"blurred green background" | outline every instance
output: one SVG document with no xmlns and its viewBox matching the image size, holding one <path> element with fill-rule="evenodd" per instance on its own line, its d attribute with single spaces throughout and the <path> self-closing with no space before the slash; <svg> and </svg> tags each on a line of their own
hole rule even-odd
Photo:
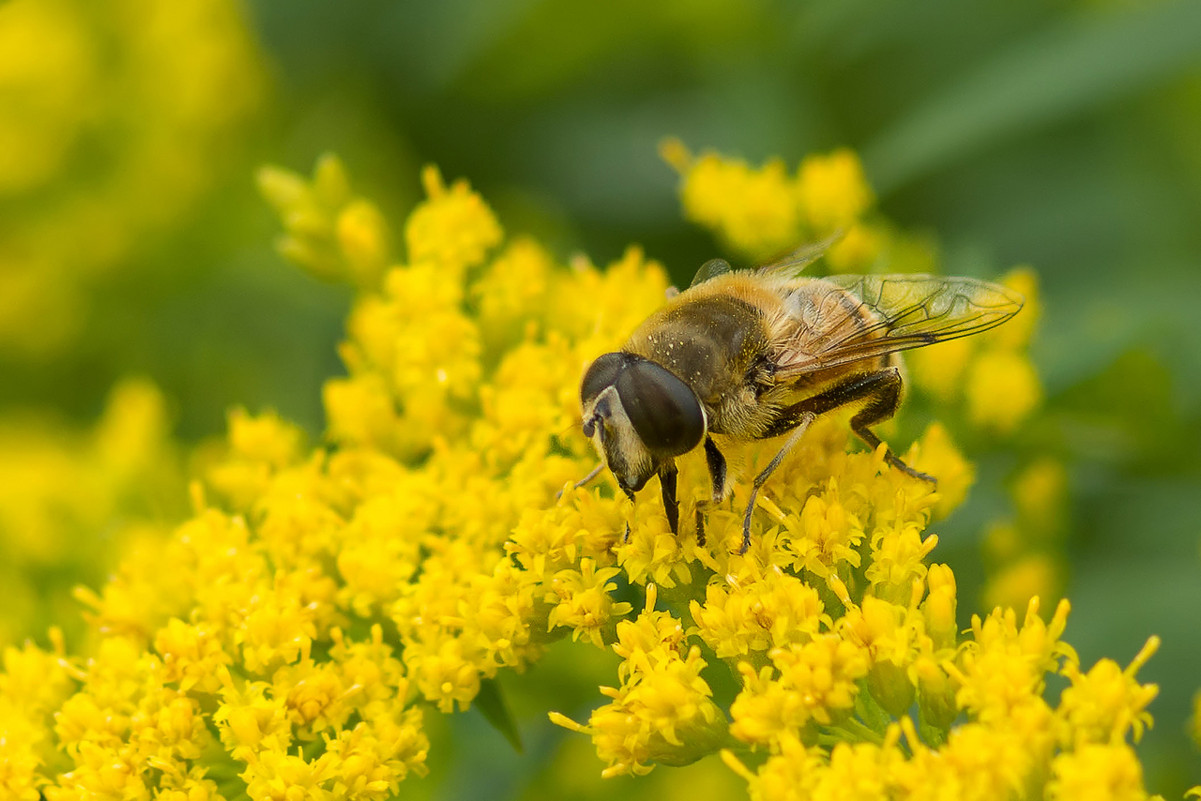
<svg viewBox="0 0 1201 801">
<path fill-rule="evenodd" d="M 777 155 L 793 166 L 807 153 L 848 145 L 860 154 L 884 215 L 905 228 L 937 238 L 947 273 L 997 274 L 1018 263 L 1036 268 L 1045 308 L 1033 354 L 1048 394 L 1039 441 L 1069 469 L 1066 597 L 1074 604 L 1067 635 L 1086 665 L 1105 655 L 1126 664 L 1150 633 L 1163 636 L 1162 649 L 1140 676 L 1160 684 L 1155 726 L 1140 746 L 1151 789 L 1173 795 L 1201 780 L 1201 760 L 1187 734 L 1193 695 L 1201 684 L 1201 114 L 1201 3 L 994 1 L 691 2 L 574 4 L 533 0 L 420 2 L 263 0 L 244 3 L 12 0 L 0 5 L 0 418 L 0 462 L 15 476 L 31 461 L 15 433 L 44 432 L 62 455 L 96 446 L 94 432 L 112 388 L 125 376 L 146 376 L 163 391 L 165 428 L 155 436 L 185 445 L 170 457 L 186 475 L 186 447 L 222 433 L 229 407 L 274 408 L 320 437 L 320 381 L 341 371 L 335 352 L 351 292 L 312 279 L 273 253 L 279 223 L 254 191 L 253 170 L 268 161 L 305 172 L 324 150 L 342 155 L 359 189 L 398 222 L 418 198 L 418 167 L 436 162 L 449 178 L 464 176 L 494 205 L 507 231 L 537 234 L 562 258 L 580 250 L 602 264 L 636 241 L 685 283 L 697 264 L 721 252 L 710 235 L 682 221 L 675 193 L 678 178 L 657 156 L 663 136 L 758 161 Z M 975 610 L 983 574 L 981 532 L 998 507 L 1009 462 L 985 454 L 972 502 L 940 530 L 939 559 L 951 562 L 961 580 L 961 616 Z M 27 584 L 29 626 L 8 636 L 39 635 L 57 616 L 38 594 L 102 580 L 115 551 L 99 533 L 65 577 L 52 557 L 11 545 L 12 531 L 0 533 L 4 573 Z M 458 741 L 489 766 L 479 779 L 513 794 L 526 791 L 538 747 L 515 767 L 495 731 L 464 715 Z M 186 507 L 182 491 L 118 505 L 116 517 L 167 523 Z M 463 776 L 448 776 L 434 752 L 431 793 L 467 797 Z M 46 511 L 87 533 L 107 526 L 49 497 Z M 656 770 L 657 797 L 671 797 L 669 771 Z M 600 771 L 584 747 L 576 771 Z M 535 731 L 558 739 L 532 711 Z"/>
</svg>

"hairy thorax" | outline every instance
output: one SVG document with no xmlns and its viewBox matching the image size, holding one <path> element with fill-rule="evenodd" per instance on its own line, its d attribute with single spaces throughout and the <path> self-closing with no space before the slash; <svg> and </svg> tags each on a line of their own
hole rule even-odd
<svg viewBox="0 0 1201 801">
<path fill-rule="evenodd" d="M 677 296 L 644 322 L 625 345 L 625 350 L 661 364 L 692 387 L 705 410 L 709 432 L 753 439 L 768 435 L 780 409 L 817 393 L 867 366 L 863 363 L 810 370 L 786 378 L 780 373 L 782 364 L 802 362 L 809 356 L 817 360 L 822 345 L 834 332 L 821 331 L 823 315 L 806 314 L 806 288 L 811 279 L 769 282 L 751 280 L 738 273 L 712 280 Z M 894 360 L 878 358 L 876 368 Z"/>
</svg>

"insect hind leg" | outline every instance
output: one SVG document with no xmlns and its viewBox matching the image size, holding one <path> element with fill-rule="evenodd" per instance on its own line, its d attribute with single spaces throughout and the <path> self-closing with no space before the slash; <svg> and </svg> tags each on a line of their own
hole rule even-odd
<svg viewBox="0 0 1201 801">
<path fill-rule="evenodd" d="M 850 419 L 851 430 L 874 451 L 880 447 L 882 441 L 869 427 L 893 417 L 900 405 L 902 383 L 899 371 L 895 366 L 864 377 L 859 390 L 867 400 L 866 405 Z M 937 485 L 937 478 L 909 466 L 886 445 L 885 450 L 885 461 L 890 465 L 915 478 Z"/>
<path fill-rule="evenodd" d="M 854 376 L 816 395 L 782 410 L 772 427 L 764 433 L 763 438 L 778 436 L 798 426 L 806 415 L 820 415 L 840 407 L 856 403 L 864 403 L 863 407 L 851 418 L 850 425 L 852 431 L 870 447 L 876 450 L 881 444 L 881 440 L 869 427 L 889 419 L 896 413 L 900 403 L 902 382 L 899 370 L 895 366 Z M 886 447 L 885 459 L 888 464 L 915 478 L 937 484 L 936 478 L 911 467 Z"/>
<path fill-rule="evenodd" d="M 740 553 L 745 553 L 750 543 L 750 522 L 758 491 L 815 417 L 837 408 L 856 403 L 864 404 L 850 421 L 851 430 L 874 450 L 883 443 L 869 427 L 891 418 L 896 412 L 900 403 L 902 382 L 899 370 L 895 366 L 853 376 L 826 390 L 780 411 L 773 425 L 766 430 L 760 438 L 765 439 L 793 431 L 793 435 L 768 466 L 756 477 L 744 520 L 744 536 Z M 885 459 L 888 464 L 913 477 L 937 485 L 935 477 L 912 468 L 886 447 Z"/>
</svg>

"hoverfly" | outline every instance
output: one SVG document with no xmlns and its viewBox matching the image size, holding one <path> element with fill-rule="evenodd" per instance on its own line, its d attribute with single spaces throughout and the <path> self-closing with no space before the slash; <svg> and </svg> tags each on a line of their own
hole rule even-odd
<svg viewBox="0 0 1201 801">
<path fill-rule="evenodd" d="M 882 444 L 870 427 L 894 416 L 902 396 L 900 351 L 982 332 L 1007 321 L 1022 308 L 1023 298 L 1008 288 L 974 278 L 912 275 L 806 277 L 798 274 L 829 242 L 801 251 L 788 261 L 752 270 L 734 270 L 722 259 L 705 263 L 688 289 L 677 294 L 639 326 L 620 350 L 600 356 L 587 368 L 581 387 L 583 431 L 631 501 L 653 475 L 659 476 L 666 515 L 673 534 L 678 532 L 677 457 L 703 446 L 712 483 L 712 503 L 719 503 L 727 494 L 726 462 L 711 433 L 749 441 L 791 434 L 769 464 L 756 476 L 744 517 L 741 554 L 749 548 L 751 517 L 759 490 L 817 416 L 842 406 L 856 408 L 849 426 L 870 448 Z M 935 482 L 886 449 L 886 463 L 918 479 Z M 697 535 L 704 538 L 702 506 L 697 507 Z"/>
</svg>

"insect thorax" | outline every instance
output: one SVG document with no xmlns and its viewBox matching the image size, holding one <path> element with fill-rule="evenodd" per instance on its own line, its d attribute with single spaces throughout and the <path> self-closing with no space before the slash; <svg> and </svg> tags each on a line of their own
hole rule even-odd
<svg viewBox="0 0 1201 801">
<path fill-rule="evenodd" d="M 720 410 L 725 396 L 742 389 L 754 364 L 768 352 L 768 334 L 763 315 L 756 307 L 736 297 L 723 294 L 691 299 L 669 306 L 653 315 L 633 334 L 625 349 L 661 364 L 688 384 L 697 395 L 711 417 L 718 415 L 716 430 L 720 430 Z"/>
</svg>

